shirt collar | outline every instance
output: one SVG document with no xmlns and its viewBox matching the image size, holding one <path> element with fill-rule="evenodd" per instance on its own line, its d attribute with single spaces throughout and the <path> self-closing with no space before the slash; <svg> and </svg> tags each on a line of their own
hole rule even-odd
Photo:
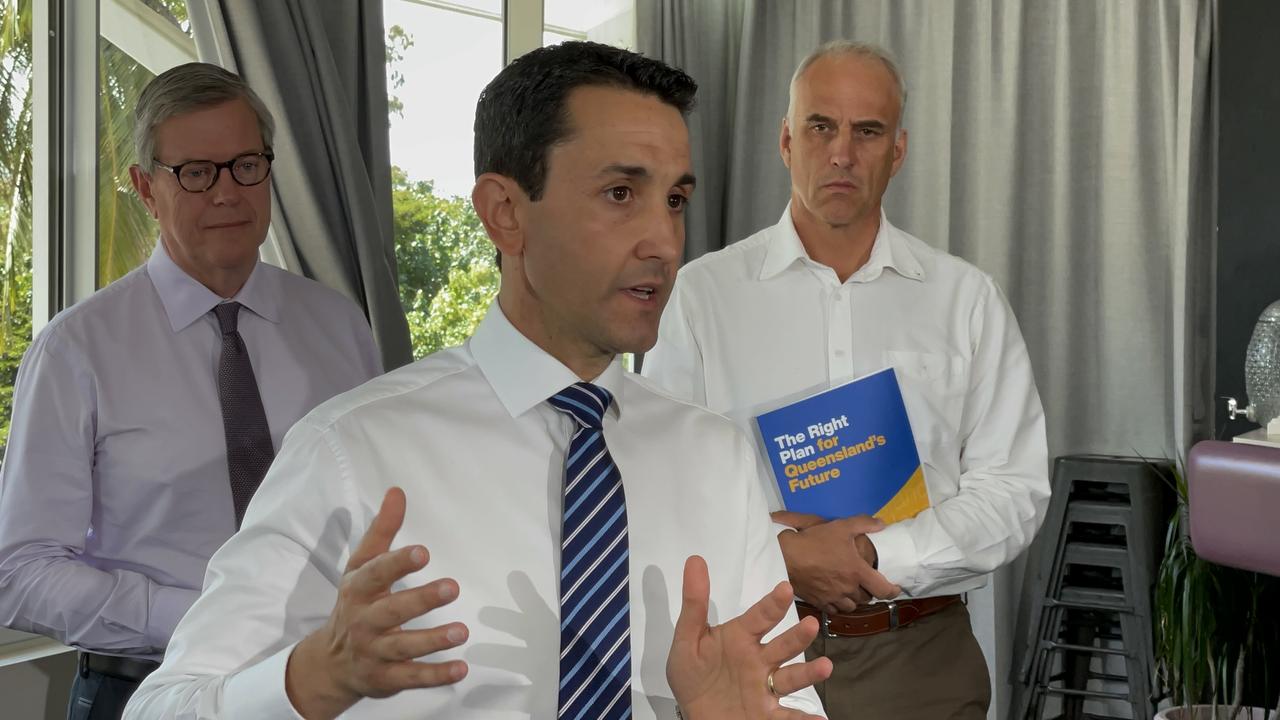
<svg viewBox="0 0 1280 720">
<path fill-rule="evenodd" d="M 495 299 L 469 341 L 469 348 L 478 366 L 512 417 L 518 417 L 567 387 L 581 381 L 568 367 L 539 347 L 512 325 Z M 612 393 L 613 399 L 608 412 L 616 419 L 620 418 L 623 371 L 620 360 L 615 358 L 601 375 L 590 381 Z"/>
<path fill-rule="evenodd" d="M 224 300 L 185 272 L 172 260 L 162 242 L 158 241 L 147 263 L 147 271 L 158 294 L 174 333 L 183 330 Z M 238 293 L 232 299 L 270 322 L 278 322 L 281 299 L 281 285 L 257 262 L 250 276 Z"/>
<path fill-rule="evenodd" d="M 903 232 L 892 225 L 882 208 L 880 218 L 880 225 L 867 263 L 848 279 L 854 282 L 865 282 L 875 279 L 887 268 L 891 268 L 904 277 L 922 281 L 925 275 L 923 266 L 909 244 Z M 776 276 L 799 262 L 818 264 L 810 259 L 796 230 L 791 213 L 791 206 L 789 202 L 780 220 L 772 229 L 772 239 L 767 245 L 766 253 L 759 276 L 762 281 Z"/>
</svg>

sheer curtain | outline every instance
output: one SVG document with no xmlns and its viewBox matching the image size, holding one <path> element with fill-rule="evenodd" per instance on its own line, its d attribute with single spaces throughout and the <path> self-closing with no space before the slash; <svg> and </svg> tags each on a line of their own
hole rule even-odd
<svg viewBox="0 0 1280 720">
<path fill-rule="evenodd" d="M 1210 431 L 1211 408 L 1216 132 L 1210 69 L 1216 0 L 1103 0 L 1047 3 L 1024 0 L 850 0 L 845 2 L 794 0 L 638 0 L 640 50 L 682 67 L 701 83 L 700 101 L 690 123 L 699 188 L 689 216 L 689 257 L 724 246 L 778 220 L 789 194 L 789 178 L 776 150 L 778 131 L 786 108 L 789 78 L 799 60 L 820 43 L 840 37 L 871 41 L 890 49 L 900 61 L 910 92 L 904 123 L 909 133 L 908 157 L 885 198 L 890 219 L 929 243 L 965 258 L 994 276 L 1009 296 L 1029 347 L 1048 421 L 1050 454 L 1089 452 L 1174 457 Z M 1004 702 L 1019 580 L 1012 568 L 996 575 L 993 592 L 973 599 L 976 628 L 992 663 L 998 702 Z"/>
<path fill-rule="evenodd" d="M 382 0 L 187 0 L 199 57 L 241 73 L 274 113 L 277 125 L 273 171 L 273 247 L 282 265 L 346 294 L 366 311 L 388 371 L 412 360 L 408 329 L 398 296 L 393 230 Z"/>
</svg>

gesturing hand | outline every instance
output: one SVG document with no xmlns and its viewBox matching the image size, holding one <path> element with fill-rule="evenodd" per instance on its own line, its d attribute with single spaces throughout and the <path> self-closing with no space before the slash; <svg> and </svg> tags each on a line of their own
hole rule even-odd
<svg viewBox="0 0 1280 720">
<path fill-rule="evenodd" d="M 453 684 L 467 675 L 467 665 L 461 661 L 434 663 L 416 661 L 420 657 L 464 643 L 469 630 L 461 623 L 419 630 L 402 630 L 400 625 L 453 601 L 458 596 L 458 583 L 448 578 L 392 593 L 389 588 L 397 581 L 427 565 L 427 549 L 417 545 L 390 551 L 390 543 L 403 524 L 406 500 L 401 488 L 389 489 L 379 511 L 346 566 L 333 611 L 325 625 L 302 640 L 290 655 L 286 673 L 286 692 L 295 709 L 308 720 L 335 717 L 364 697 L 386 697 L 407 689 Z"/>
<path fill-rule="evenodd" d="M 799 720 L 819 717 L 779 705 L 778 698 L 827 679 L 833 667 L 827 658 L 779 667 L 802 652 L 817 635 L 817 622 L 809 617 L 763 644 L 761 639 L 783 619 L 793 599 L 789 585 L 783 582 L 736 619 L 715 627 L 707 626 L 710 584 L 706 563 L 700 556 L 691 556 L 686 562 L 683 581 L 683 600 L 667 662 L 666 675 L 685 720 Z M 770 675 L 774 692 L 770 692 Z"/>
<path fill-rule="evenodd" d="M 872 598 L 891 599 L 901 594 L 901 589 L 872 567 L 875 557 L 875 546 L 866 536 L 884 528 L 884 524 L 871 516 L 862 515 L 826 521 L 817 516 L 785 512 L 772 513 L 773 521 L 797 528 L 796 533 L 784 532 L 778 536 L 789 577 L 800 597 L 829 614 L 854 611 L 858 604 L 869 602 Z"/>
</svg>

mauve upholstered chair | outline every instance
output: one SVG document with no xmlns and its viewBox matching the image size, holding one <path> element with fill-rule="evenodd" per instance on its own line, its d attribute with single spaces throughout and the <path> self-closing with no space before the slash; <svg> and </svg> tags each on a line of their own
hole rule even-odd
<svg viewBox="0 0 1280 720">
<path fill-rule="evenodd" d="M 1280 448 L 1233 442 L 1203 441 L 1194 446 L 1189 455 L 1186 468 L 1189 498 L 1191 537 L 1194 549 L 1201 558 L 1220 564 L 1280 576 Z"/>
</svg>

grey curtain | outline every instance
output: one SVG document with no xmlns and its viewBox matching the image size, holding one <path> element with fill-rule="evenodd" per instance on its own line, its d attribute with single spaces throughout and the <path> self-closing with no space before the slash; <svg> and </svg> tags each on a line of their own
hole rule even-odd
<svg viewBox="0 0 1280 720">
<path fill-rule="evenodd" d="M 272 247 L 280 264 L 341 292 L 365 309 L 388 370 L 410 362 L 412 355 L 408 329 L 398 295 L 392 216 L 382 0 L 187 0 L 199 57 L 240 73 L 270 107 L 277 121 L 273 175 Z"/>
<path fill-rule="evenodd" d="M 885 199 L 892 221 L 936 246 L 970 260 L 995 277 L 1010 296 L 1033 356 L 1049 422 L 1053 452 L 1101 451 L 1171 456 L 1184 452 L 1192 438 L 1207 434 L 1214 236 L 1215 145 L 1210 108 L 1210 54 L 1214 0 L 1035 2 L 1027 0 L 854 0 L 847 2 L 796 0 L 638 0 L 639 49 L 688 70 L 702 86 L 690 125 L 699 186 L 688 217 L 688 258 L 717 249 L 778 220 L 789 195 L 789 177 L 776 148 L 791 74 L 799 60 L 820 42 L 842 37 L 874 41 L 896 53 L 910 90 L 904 126 L 909 130 L 908 158 Z"/>
<path fill-rule="evenodd" d="M 791 73 L 805 54 L 827 39 L 848 38 L 875 42 L 895 52 L 905 73 L 909 96 L 904 124 L 909 132 L 908 155 L 885 200 L 890 219 L 927 242 L 967 259 L 994 276 L 1009 296 L 1029 347 L 1047 416 L 1051 453 L 1096 452 L 1176 457 L 1210 432 L 1215 238 L 1216 130 L 1210 64 L 1217 0 L 1086 0 L 1059 3 L 1027 0 L 767 0 L 637 0 L 640 51 L 682 67 L 701 82 L 700 99 L 690 123 L 699 187 L 688 218 L 689 258 L 742 238 L 778 220 L 789 196 L 789 178 L 776 149 Z M 984 649 L 996 654 L 996 679 L 1005 679 L 1017 579 L 998 575 L 989 605 Z"/>
</svg>

